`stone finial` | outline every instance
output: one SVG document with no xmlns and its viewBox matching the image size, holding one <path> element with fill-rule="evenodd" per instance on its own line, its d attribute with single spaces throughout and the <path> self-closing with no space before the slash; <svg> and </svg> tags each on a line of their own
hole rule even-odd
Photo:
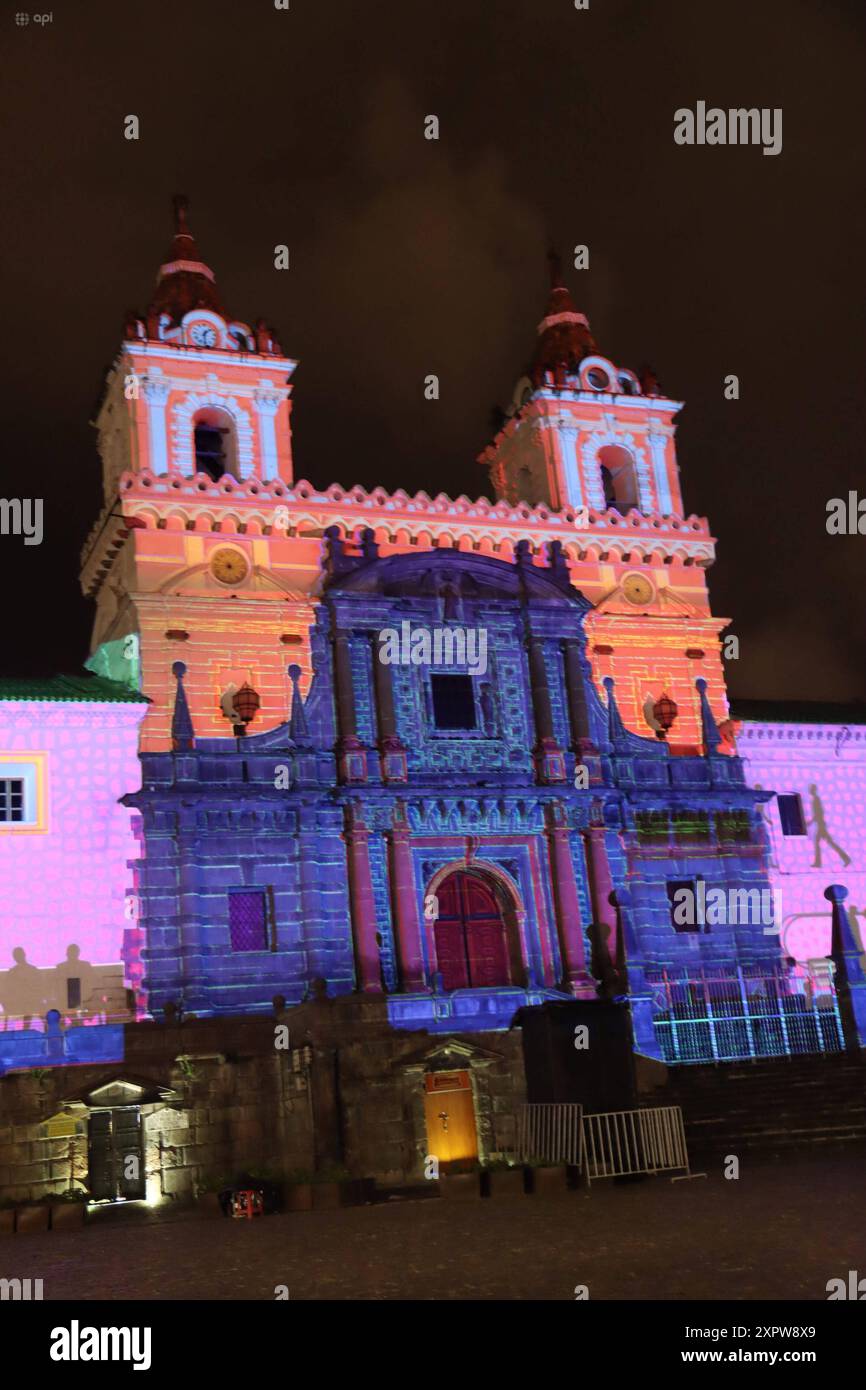
<svg viewBox="0 0 866 1390">
<path fill-rule="evenodd" d="M 338 578 L 349 572 L 355 567 L 355 563 L 346 552 L 346 544 L 337 525 L 331 525 L 325 529 L 324 536 L 327 546 L 325 565 L 329 578 Z"/>
<path fill-rule="evenodd" d="M 569 591 L 572 587 L 567 559 L 560 539 L 554 539 L 549 546 L 549 560 L 551 577 L 556 584 Z"/>
<path fill-rule="evenodd" d="M 625 740 L 627 736 L 627 731 L 623 723 L 614 695 L 615 681 L 610 675 L 603 679 L 603 684 L 608 696 L 608 733 L 611 743 L 616 743 Z"/>
<path fill-rule="evenodd" d="M 364 562 L 370 562 L 379 558 L 379 549 L 378 544 L 375 539 L 375 532 L 370 528 L 365 528 L 361 534 L 361 549 Z"/>
<path fill-rule="evenodd" d="M 715 755 L 722 741 L 722 737 L 712 712 L 707 695 L 707 682 L 703 677 L 699 677 L 695 683 L 699 694 L 703 735 L 703 740 L 706 750 L 707 756 Z"/>
<path fill-rule="evenodd" d="M 521 538 L 517 543 L 515 547 L 514 558 L 514 563 L 521 568 L 532 566 L 532 550 L 530 541 L 525 538 Z"/>
<path fill-rule="evenodd" d="M 171 728 L 172 744 L 174 752 L 189 751 L 194 747 L 194 730 L 183 684 L 183 678 L 187 670 L 186 664 L 180 660 L 172 664 L 172 672 L 177 682 Z"/>
<path fill-rule="evenodd" d="M 302 673 L 299 664 L 290 664 L 287 670 L 292 686 L 292 692 L 289 729 L 289 736 L 295 744 L 306 742 L 309 737 L 309 730 L 303 700 L 299 686 L 300 677 Z"/>
</svg>

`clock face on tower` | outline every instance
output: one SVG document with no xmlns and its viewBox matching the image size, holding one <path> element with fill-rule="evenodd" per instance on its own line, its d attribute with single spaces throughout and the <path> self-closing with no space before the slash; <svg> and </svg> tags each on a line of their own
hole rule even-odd
<svg viewBox="0 0 866 1390">
<path fill-rule="evenodd" d="M 622 591 L 626 599 L 637 606 L 645 606 L 651 602 L 654 596 L 654 590 L 651 582 L 642 575 L 635 573 L 626 576 L 622 583 Z"/>
<path fill-rule="evenodd" d="M 191 325 L 189 332 L 190 340 L 195 346 L 211 348 L 217 345 L 217 334 L 215 328 L 208 322 L 198 322 Z"/>
<path fill-rule="evenodd" d="M 241 552 L 227 548 L 222 548 L 215 551 L 210 559 L 210 568 L 212 576 L 219 582 L 226 585 L 236 585 L 240 583 L 246 578 L 249 568 L 246 558 Z"/>
</svg>

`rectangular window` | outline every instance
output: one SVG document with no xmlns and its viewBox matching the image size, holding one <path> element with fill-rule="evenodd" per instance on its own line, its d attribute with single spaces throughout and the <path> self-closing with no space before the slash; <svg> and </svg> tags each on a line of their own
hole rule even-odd
<svg viewBox="0 0 866 1390">
<path fill-rule="evenodd" d="M 673 825 L 676 839 L 684 843 L 708 843 L 710 838 L 709 819 L 707 813 L 693 810 L 680 811 L 673 811 Z"/>
<path fill-rule="evenodd" d="M 666 811 L 638 812 L 635 819 L 639 845 L 666 845 L 669 837 L 669 820 Z"/>
<path fill-rule="evenodd" d="M 734 811 L 717 816 L 716 821 L 717 834 L 720 843 L 751 843 L 751 831 L 748 814 L 744 812 Z"/>
<path fill-rule="evenodd" d="M 459 674 L 433 674 L 431 679 L 434 719 L 437 730 L 466 730 L 476 728 L 477 724 L 472 676 Z"/>
<path fill-rule="evenodd" d="M 15 822 L 20 823 L 24 821 L 25 810 L 24 793 L 25 784 L 23 778 L 7 778 L 0 779 L 0 822 L 10 823 Z"/>
<path fill-rule="evenodd" d="M 806 828 L 801 798 L 799 794 L 778 794 L 777 800 L 783 836 L 805 836 Z"/>
<path fill-rule="evenodd" d="M 701 925 L 698 920 L 699 908 L 697 893 L 697 880 L 668 881 L 666 885 L 670 905 L 671 923 L 675 931 L 682 933 L 701 932 Z"/>
<path fill-rule="evenodd" d="M 0 754 L 0 832 L 17 833 L 48 831 L 46 785 L 46 754 L 2 750 Z"/>
<path fill-rule="evenodd" d="M 69 977 L 67 980 L 67 1007 L 71 1009 L 81 1007 L 81 981 L 80 977 Z"/>
<path fill-rule="evenodd" d="M 260 951 L 269 949 L 268 934 L 268 896 L 266 892 L 260 891 L 238 891 L 229 893 L 229 921 L 231 945 L 233 951 Z"/>
</svg>

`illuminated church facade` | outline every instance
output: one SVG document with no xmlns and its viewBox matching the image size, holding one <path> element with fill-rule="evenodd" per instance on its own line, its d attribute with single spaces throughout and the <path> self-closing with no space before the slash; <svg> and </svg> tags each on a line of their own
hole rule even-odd
<svg viewBox="0 0 866 1390">
<path fill-rule="evenodd" d="M 330 992 L 384 993 L 394 1026 L 432 1030 L 504 1028 L 520 1005 L 550 997 L 624 993 L 651 1009 L 649 976 L 660 966 L 771 965 L 780 951 L 767 921 L 673 925 L 670 885 L 768 890 L 761 794 L 747 787 L 727 728 L 719 619 L 711 614 L 705 578 L 714 550 L 706 521 L 684 513 L 675 448 L 676 401 L 602 354 L 556 271 L 532 360 L 499 433 L 482 456 L 496 501 L 314 486 L 295 479 L 290 437 L 294 366 L 268 324 L 232 320 L 190 233 L 181 202 L 174 240 L 146 315 L 131 315 L 98 418 L 106 507 L 85 550 L 82 583 L 97 605 L 92 664 L 110 676 L 124 651 L 134 653 L 149 706 L 142 724 L 142 788 L 124 799 L 139 815 L 141 849 L 133 885 L 144 943 L 143 990 L 151 1012 L 170 1005 L 198 1016 L 268 1009 L 275 994 L 299 1003 L 321 979 Z M 649 1013 L 642 1040 L 654 1044 Z M 389 633 L 402 639 L 389 660 Z"/>
<path fill-rule="evenodd" d="M 534 350 L 497 435 L 481 455 L 495 501 L 296 481 L 291 428 L 295 366 L 269 323 L 231 317 L 177 199 L 175 234 L 146 314 L 130 313 L 97 417 L 105 503 L 82 552 L 81 586 L 96 608 L 88 678 L 0 683 L 0 867 L 6 865 L 7 916 L 0 924 L 0 980 L 0 1071 L 8 1111 L 38 1146 L 71 1134 L 69 1179 L 105 1198 L 193 1192 L 209 1165 L 248 1167 L 251 1154 L 283 1167 L 347 1162 L 354 1172 L 417 1180 L 427 1155 L 507 1154 L 526 1086 L 516 1018 L 544 1004 L 627 999 L 634 1051 L 670 1063 L 853 1048 L 866 1036 L 866 982 L 855 905 L 866 903 L 861 773 L 866 728 L 813 730 L 824 763 L 816 775 L 798 728 L 728 711 L 721 635 L 729 620 L 712 615 L 706 581 L 715 546 L 706 520 L 685 512 L 674 440 L 680 403 L 601 352 L 555 267 Z M 844 976 L 791 985 L 791 958 L 819 956 Z M 846 850 L 832 838 L 836 804 L 822 805 L 814 779 L 846 796 Z M 13 1196 L 56 1190 L 49 1147 L 39 1177 L 17 1175 Z M 54 1071 L 38 1105 L 17 1078 L 34 1065 Z M 120 1159 L 133 1142 L 143 1157 L 142 1178 L 124 1189 Z M 287 1023 L 292 1049 L 274 1073 L 274 1017 Z M 814 821 L 815 868 L 799 838 Z M 821 870 L 820 848 L 848 863 Z M 215 1127 L 215 1095 L 229 1108 Z M 73 1062 L 75 1085 L 57 1078 Z"/>
</svg>

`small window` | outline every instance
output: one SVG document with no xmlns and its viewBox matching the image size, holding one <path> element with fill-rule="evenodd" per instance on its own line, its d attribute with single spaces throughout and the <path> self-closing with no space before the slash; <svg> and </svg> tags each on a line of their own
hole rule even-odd
<svg viewBox="0 0 866 1390">
<path fill-rule="evenodd" d="M 226 470 L 224 440 L 225 431 L 217 427 L 205 424 L 195 426 L 194 437 L 195 445 L 196 471 L 205 472 L 215 481 L 222 477 Z"/>
<path fill-rule="evenodd" d="M 67 980 L 67 1008 L 73 1009 L 81 1007 L 81 981 L 80 977 L 69 977 Z"/>
<path fill-rule="evenodd" d="M 667 844 L 669 836 L 669 819 L 667 813 L 662 811 L 640 812 L 635 817 L 639 845 L 652 845 Z"/>
<path fill-rule="evenodd" d="M 229 919 L 231 946 L 233 951 L 260 951 L 268 949 L 268 927 L 267 894 L 262 891 L 238 891 L 229 894 Z"/>
<path fill-rule="evenodd" d="M 806 827 L 801 798 L 799 794 L 779 794 L 777 800 L 783 836 L 806 836 Z"/>
<path fill-rule="evenodd" d="M 734 811 L 720 814 L 716 819 L 717 834 L 720 843 L 751 843 L 751 829 L 748 814 L 742 811 Z"/>
<path fill-rule="evenodd" d="M 610 383 L 607 373 L 598 368 L 591 368 L 587 373 L 587 380 L 594 389 L 602 391 L 609 389 Z"/>
<path fill-rule="evenodd" d="M 702 930 L 698 918 L 700 914 L 697 893 L 697 879 L 668 881 L 666 886 L 670 905 L 671 923 L 677 933 L 694 933 Z"/>
<path fill-rule="evenodd" d="M 675 835 L 678 841 L 685 843 L 708 843 L 710 838 L 710 828 L 708 815 L 704 812 L 689 810 L 681 811 L 675 810 L 672 817 Z"/>
<path fill-rule="evenodd" d="M 464 730 L 477 728 L 476 712 L 472 677 L 467 675 L 434 675 L 431 678 L 434 720 L 437 730 Z"/>
<path fill-rule="evenodd" d="M 0 823 L 23 823 L 25 816 L 25 784 L 23 778 L 2 778 L 0 782 Z"/>
</svg>

